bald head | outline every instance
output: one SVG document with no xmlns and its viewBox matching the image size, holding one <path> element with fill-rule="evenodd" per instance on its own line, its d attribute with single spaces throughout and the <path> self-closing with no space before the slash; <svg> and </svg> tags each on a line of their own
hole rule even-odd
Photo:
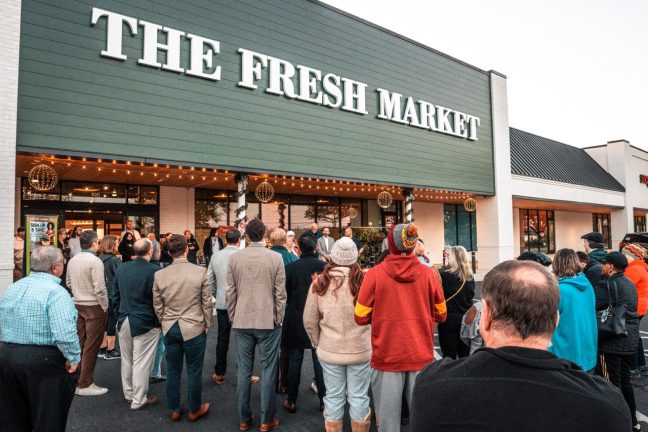
<svg viewBox="0 0 648 432">
<path fill-rule="evenodd" d="M 150 260 L 152 253 L 152 244 L 150 240 L 146 238 L 141 239 L 136 241 L 133 245 L 133 249 L 135 256 Z"/>
<path fill-rule="evenodd" d="M 531 261 L 505 261 L 494 268 L 485 276 L 482 286 L 482 298 L 487 304 L 490 311 L 490 325 L 517 336 L 523 340 L 533 336 L 551 336 L 557 324 L 557 314 L 560 297 L 556 278 L 541 265 Z"/>
</svg>

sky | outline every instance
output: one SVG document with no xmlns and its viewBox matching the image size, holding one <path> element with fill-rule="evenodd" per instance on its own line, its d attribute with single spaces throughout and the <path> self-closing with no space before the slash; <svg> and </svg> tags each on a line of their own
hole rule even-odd
<svg viewBox="0 0 648 432">
<path fill-rule="evenodd" d="M 488 0 L 441 1 L 437 0 L 323 0 L 328 4 L 405 36 L 485 70 L 495 70 L 507 76 L 509 115 L 509 126 L 578 147 L 600 145 L 612 140 L 625 139 L 635 146 L 648 151 L 648 0 Z"/>
</svg>

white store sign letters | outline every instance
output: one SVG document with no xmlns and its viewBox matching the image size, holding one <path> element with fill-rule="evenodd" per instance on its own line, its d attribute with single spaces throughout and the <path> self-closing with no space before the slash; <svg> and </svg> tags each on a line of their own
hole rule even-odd
<svg viewBox="0 0 648 432">
<path fill-rule="evenodd" d="M 102 56 L 124 61 L 128 58 L 122 53 L 123 31 L 124 26 L 135 36 L 139 28 L 143 28 L 143 52 L 138 64 L 215 81 L 221 80 L 221 67 L 215 64 L 216 55 L 220 53 L 220 42 L 207 38 L 98 8 L 92 8 L 91 24 L 95 25 L 105 17 L 107 25 L 106 49 L 101 51 Z M 367 115 L 366 96 L 367 84 L 348 78 L 302 65 L 294 65 L 287 61 L 239 47 L 238 52 L 241 59 L 241 74 L 237 86 L 254 90 L 258 88 L 259 81 L 267 77 L 265 92 L 315 104 L 360 114 Z M 476 141 L 481 118 L 383 89 L 378 87 L 379 111 L 376 118 Z M 190 41 L 189 64 L 187 69 L 180 64 L 181 41 L 183 37 Z M 165 63 L 158 63 L 158 51 L 166 51 Z M 157 38 L 161 32 L 166 36 L 166 43 L 160 43 Z"/>
</svg>

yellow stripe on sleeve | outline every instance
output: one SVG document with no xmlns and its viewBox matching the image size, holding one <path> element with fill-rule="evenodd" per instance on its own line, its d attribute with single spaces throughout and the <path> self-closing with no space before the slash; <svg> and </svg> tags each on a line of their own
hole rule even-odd
<svg viewBox="0 0 648 432">
<path fill-rule="evenodd" d="M 355 315 L 359 317 L 363 318 L 367 316 L 372 312 L 373 308 L 366 306 L 363 305 L 358 302 L 357 301 L 355 308 Z"/>
<path fill-rule="evenodd" d="M 443 302 L 434 305 L 438 313 L 443 314 L 447 312 L 446 304 L 444 300 Z"/>
</svg>

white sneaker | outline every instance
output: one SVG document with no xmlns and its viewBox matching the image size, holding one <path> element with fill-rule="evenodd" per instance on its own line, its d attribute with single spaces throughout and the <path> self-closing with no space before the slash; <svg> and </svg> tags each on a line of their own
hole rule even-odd
<svg viewBox="0 0 648 432">
<path fill-rule="evenodd" d="M 77 388 L 75 392 L 76 395 L 83 396 L 97 396 L 105 394 L 108 392 L 108 389 L 97 386 L 93 383 L 91 385 L 86 388 Z"/>
</svg>

